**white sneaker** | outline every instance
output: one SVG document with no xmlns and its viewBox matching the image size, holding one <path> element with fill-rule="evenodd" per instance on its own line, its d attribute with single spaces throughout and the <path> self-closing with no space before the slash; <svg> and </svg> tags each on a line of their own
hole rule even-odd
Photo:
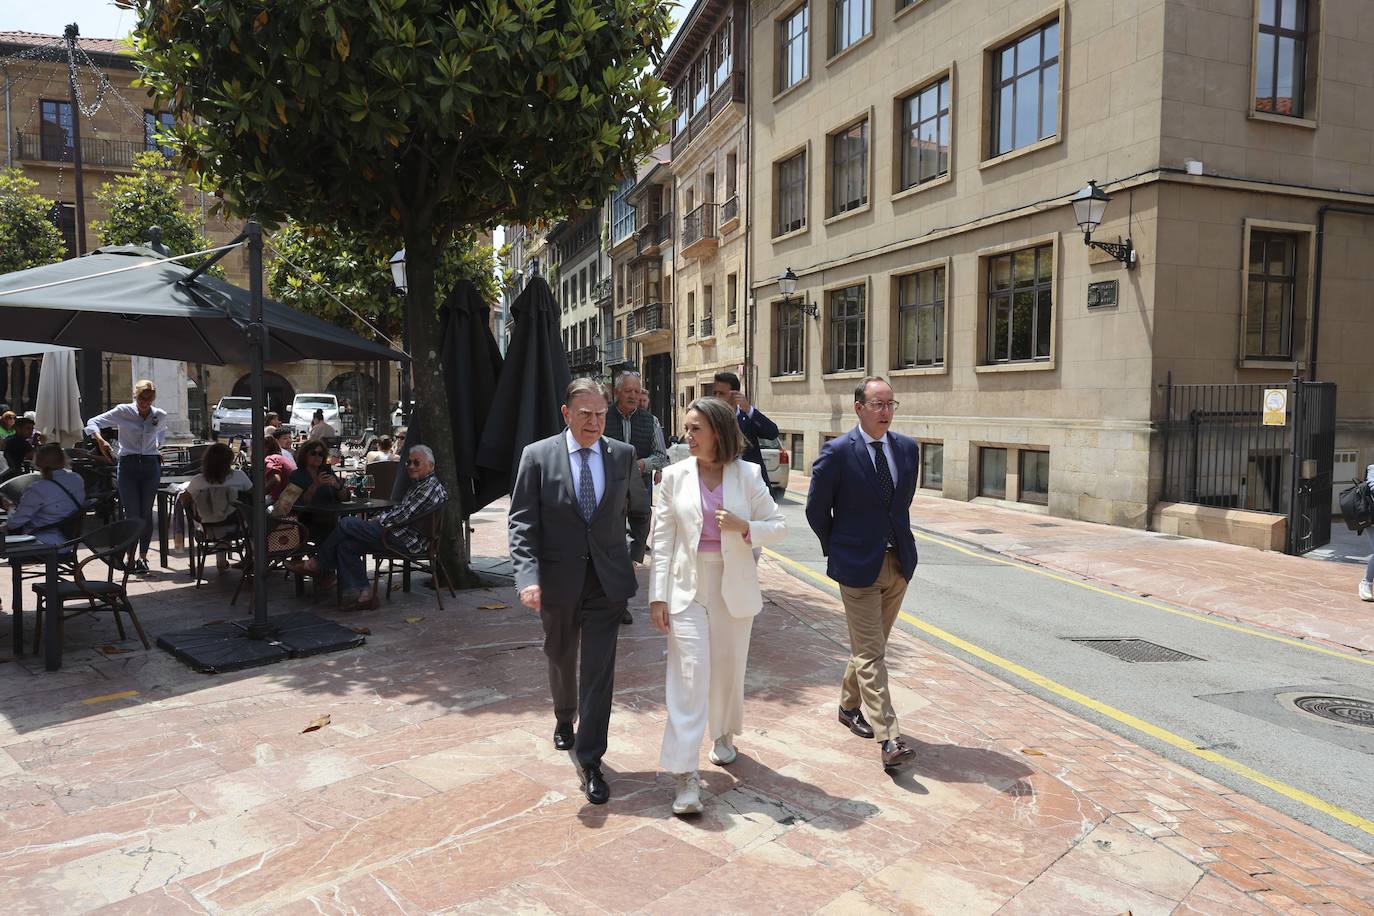
<svg viewBox="0 0 1374 916">
<path fill-rule="evenodd" d="M 1374 586 L 1368 581 L 1361 581 L 1359 585 L 1359 595 L 1360 599 L 1367 602 L 1374 601 Z"/>
<path fill-rule="evenodd" d="M 677 786 L 675 798 L 672 808 L 673 813 L 678 815 L 702 813 L 702 805 L 698 780 L 695 771 L 690 773 L 676 774 Z"/>
<path fill-rule="evenodd" d="M 737 756 L 737 752 L 730 737 L 726 736 L 716 740 L 708 756 L 709 761 L 718 766 L 724 766 L 734 762 Z"/>
</svg>

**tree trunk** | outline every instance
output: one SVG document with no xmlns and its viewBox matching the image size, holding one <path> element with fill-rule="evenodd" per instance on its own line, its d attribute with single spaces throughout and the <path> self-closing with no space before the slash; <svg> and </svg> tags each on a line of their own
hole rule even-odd
<svg viewBox="0 0 1374 916">
<path fill-rule="evenodd" d="M 448 580 L 458 587 L 479 587 L 481 582 L 468 566 L 464 554 L 465 521 L 459 494 L 450 407 L 448 403 L 441 356 L 440 324 L 436 310 L 435 270 L 439 254 L 427 227 L 421 232 L 408 232 L 406 239 L 407 314 L 410 324 L 412 390 L 417 412 L 422 410 L 421 429 L 423 441 L 434 453 L 437 474 L 451 497 L 445 507 L 440 557 Z"/>
</svg>

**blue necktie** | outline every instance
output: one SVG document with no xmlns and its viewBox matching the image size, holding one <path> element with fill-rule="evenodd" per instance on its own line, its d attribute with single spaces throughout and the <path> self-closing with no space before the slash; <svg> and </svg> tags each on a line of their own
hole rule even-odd
<svg viewBox="0 0 1374 916">
<path fill-rule="evenodd" d="M 888 463 L 883 450 L 883 442 L 874 440 L 871 444 L 874 449 L 875 468 L 878 484 L 878 492 L 884 507 L 890 509 L 895 493 L 895 486 Z M 894 546 L 896 542 L 889 517 L 888 546 Z"/>
<path fill-rule="evenodd" d="M 577 451 L 581 458 L 581 467 L 578 491 L 579 507 L 584 520 L 589 523 L 596 509 L 596 500 L 594 488 L 594 483 L 589 461 L 591 453 L 591 448 L 582 448 Z"/>
</svg>

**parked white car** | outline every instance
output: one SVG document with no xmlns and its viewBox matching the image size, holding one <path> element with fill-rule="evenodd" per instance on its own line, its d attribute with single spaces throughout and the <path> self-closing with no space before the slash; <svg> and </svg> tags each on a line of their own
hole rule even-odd
<svg viewBox="0 0 1374 916">
<path fill-rule="evenodd" d="M 339 406 L 337 396 L 327 393 L 298 393 L 289 409 L 289 425 L 297 434 L 304 434 L 308 432 L 315 410 L 323 410 L 325 422 L 342 434 Z"/>
<path fill-rule="evenodd" d="M 223 396 L 213 410 L 211 416 L 211 429 L 213 438 L 254 438 L 252 434 L 251 397 Z"/>
<path fill-rule="evenodd" d="M 770 490 L 776 500 L 786 489 L 790 474 L 790 456 L 777 439 L 760 438 L 759 444 L 769 481 Z M 686 442 L 679 442 L 669 446 L 667 452 L 671 463 L 676 463 L 691 456 Z"/>
</svg>

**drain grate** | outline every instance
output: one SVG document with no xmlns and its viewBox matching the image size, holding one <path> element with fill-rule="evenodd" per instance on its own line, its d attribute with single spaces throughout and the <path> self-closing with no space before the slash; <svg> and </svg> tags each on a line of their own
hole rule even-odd
<svg viewBox="0 0 1374 916">
<path fill-rule="evenodd" d="M 1168 662 L 1201 661 L 1200 658 L 1138 638 L 1111 639 L 1097 638 L 1069 638 L 1071 642 L 1100 651 L 1127 662 Z"/>
<path fill-rule="evenodd" d="M 1374 704 L 1368 701 L 1346 697 L 1320 696 L 1303 696 L 1292 701 L 1298 709 L 1321 718 L 1349 725 L 1374 728 Z"/>
<path fill-rule="evenodd" d="M 989 534 L 1000 534 L 1000 530 L 985 528 L 977 528 L 975 529 L 969 529 L 969 533 L 982 534 L 986 535 Z"/>
</svg>

